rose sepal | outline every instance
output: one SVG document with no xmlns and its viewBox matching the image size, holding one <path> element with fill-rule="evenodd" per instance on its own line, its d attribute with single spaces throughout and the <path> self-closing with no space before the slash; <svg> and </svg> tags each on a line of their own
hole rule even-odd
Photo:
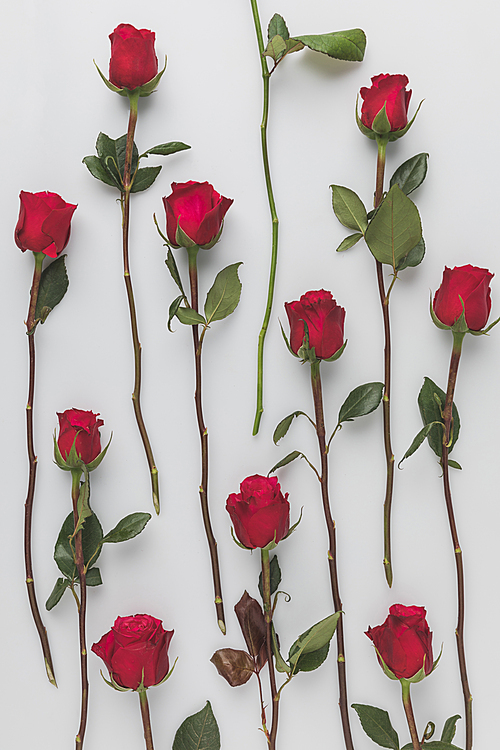
<svg viewBox="0 0 500 750">
<path fill-rule="evenodd" d="M 162 76 L 166 69 L 167 61 L 167 57 L 165 54 L 165 64 L 162 70 L 152 79 L 141 86 L 134 89 L 120 88 L 114 85 L 102 72 L 95 61 L 93 61 L 101 78 L 107 87 L 113 92 L 123 96 L 129 96 L 131 93 L 137 96 L 137 92 L 140 97 L 149 96 L 156 88 Z"/>
<path fill-rule="evenodd" d="M 209 243 L 204 245 L 200 245 L 201 250 L 202 249 L 211 249 L 219 240 L 220 239 L 224 224 L 224 220 L 222 220 L 220 228 L 218 233 L 217 234 Z"/>
<path fill-rule="evenodd" d="M 106 679 L 103 674 L 101 669 L 100 672 L 101 676 L 108 686 L 109 686 L 114 689 L 121 692 L 128 692 L 132 691 L 132 688 L 126 688 L 119 685 L 116 682 L 113 678 L 112 674 L 110 672 L 110 680 Z"/>
<path fill-rule="evenodd" d="M 346 347 L 347 343 L 347 338 L 340 349 L 339 349 L 329 358 L 324 359 L 323 361 L 327 362 L 331 362 L 336 360 L 340 358 L 340 357 L 343 353 Z"/>
<path fill-rule="evenodd" d="M 433 308 L 433 302 L 432 291 L 430 297 L 430 312 L 431 318 L 436 327 L 442 330 L 451 330 L 451 327 L 446 325 L 447 324 L 442 323 L 436 315 Z"/>
<path fill-rule="evenodd" d="M 414 115 L 404 128 L 394 131 L 389 134 L 389 141 L 393 142 L 393 141 L 397 140 L 406 134 L 410 128 L 413 124 L 422 105 L 424 100 L 421 100 Z"/>
<path fill-rule="evenodd" d="M 234 542 L 241 548 L 247 551 L 251 551 L 251 553 L 254 549 L 255 548 L 245 546 L 245 545 L 240 542 L 235 536 L 233 526 L 231 526 L 231 535 L 233 539 Z"/>
<path fill-rule="evenodd" d="M 357 125 L 362 134 L 372 140 L 376 140 L 376 136 L 374 132 L 363 124 L 359 115 L 358 107 L 359 101 L 359 94 L 356 99 L 356 106 L 355 110 L 356 120 Z"/>
<path fill-rule="evenodd" d="M 66 460 L 63 458 L 58 445 L 56 437 L 56 431 L 54 431 L 53 439 L 54 441 L 54 461 L 58 467 L 65 471 L 82 470 L 85 464 L 76 452 L 76 440 L 78 435 L 76 435 L 69 453 Z M 110 439 L 105 447 L 92 462 L 86 465 L 89 472 L 97 468 L 103 459 L 109 447 L 112 437 L 112 433 Z"/>
<path fill-rule="evenodd" d="M 499 317 L 486 328 L 480 331 L 474 331 L 469 329 L 469 333 L 476 336 L 487 335 L 492 328 L 500 322 L 500 317 Z"/>
<path fill-rule="evenodd" d="M 160 685 L 166 682 L 172 674 L 177 662 L 179 657 L 176 657 L 176 658 L 173 665 L 165 677 L 158 683 L 150 687 L 155 687 Z"/>
<path fill-rule="evenodd" d="M 93 61 L 95 66 L 101 78 L 105 84 L 112 92 L 124 95 L 124 89 L 121 89 L 113 84 L 111 82 L 109 79 L 107 79 L 98 66 L 94 59 Z"/>
<path fill-rule="evenodd" d="M 385 141 L 387 139 L 391 131 L 391 124 L 388 118 L 386 110 L 386 103 L 385 101 L 381 109 L 374 118 L 372 124 L 371 130 L 375 133 L 375 136 L 382 136 Z"/>
<path fill-rule="evenodd" d="M 92 471 L 99 466 L 106 454 L 111 442 L 113 436 L 112 432 L 110 438 L 107 444 L 104 448 L 93 461 L 86 465 L 89 472 Z"/>
<path fill-rule="evenodd" d="M 292 525 L 289 529 L 288 533 L 283 537 L 283 539 L 287 539 L 296 529 L 300 523 L 302 519 L 303 511 L 303 507 L 302 505 L 300 513 L 299 518 L 296 523 Z"/>
<path fill-rule="evenodd" d="M 292 350 L 289 339 L 288 339 L 281 323 L 281 321 L 279 321 L 280 326 L 282 335 L 287 347 L 289 352 L 296 358 L 299 358 L 298 354 L 297 354 Z"/>
<path fill-rule="evenodd" d="M 178 247 L 184 247 L 185 249 L 189 249 L 197 246 L 195 242 L 184 232 L 180 225 L 180 216 L 177 222 L 177 226 L 175 238 Z"/>
<path fill-rule="evenodd" d="M 315 354 L 315 347 L 309 347 L 309 336 L 308 325 L 305 320 L 300 319 L 304 326 L 304 334 L 302 344 L 297 353 L 298 357 L 302 359 L 302 364 L 308 362 L 312 364 L 317 363 L 321 361 Z"/>
</svg>

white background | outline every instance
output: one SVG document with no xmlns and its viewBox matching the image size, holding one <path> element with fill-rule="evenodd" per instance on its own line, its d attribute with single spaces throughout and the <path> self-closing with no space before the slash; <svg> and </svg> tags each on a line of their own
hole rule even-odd
<svg viewBox="0 0 500 750">
<path fill-rule="evenodd" d="M 122 269 L 118 192 L 93 179 L 80 160 L 92 153 L 100 129 L 115 139 L 126 131 L 128 101 L 106 90 L 91 60 L 107 73 L 110 33 L 121 21 L 156 31 L 158 59 L 168 54 L 168 68 L 155 95 L 141 100 L 136 138 L 140 151 L 172 139 L 191 144 L 192 150 L 146 163 L 165 165 L 155 185 L 132 200 L 131 263 L 143 353 L 143 409 L 160 474 L 162 511 L 136 540 L 104 549 L 99 565 L 105 585 L 89 591 L 88 647 L 110 628 L 116 616 L 148 612 L 175 630 L 169 654 L 180 659 L 169 683 L 149 692 L 155 747 L 169 749 L 179 724 L 210 700 L 218 720 L 224 750 L 263 748 L 256 681 L 232 690 L 208 661 L 216 648 L 245 646 L 232 609 L 245 589 L 256 598 L 259 558 L 233 544 L 224 501 L 245 476 L 266 471 L 287 452 L 299 448 L 317 463 L 316 438 L 306 420 L 296 422 L 278 448 L 270 439 L 277 422 L 296 409 L 313 412 L 308 371 L 285 350 L 277 322 L 285 319 L 283 304 L 311 289 L 328 288 L 346 311 L 347 351 L 337 363 L 322 365 L 327 423 L 333 429 L 341 402 L 357 384 L 382 379 L 382 325 L 373 258 L 362 243 L 340 256 L 334 251 L 346 233 L 331 211 L 331 182 L 355 188 L 369 207 L 374 187 L 376 145 L 360 134 L 353 119 L 357 92 L 379 73 L 407 73 L 413 93 L 410 114 L 425 99 L 415 125 L 403 139 L 388 147 L 388 178 L 400 163 L 423 150 L 430 153 L 428 179 L 413 196 L 421 213 L 428 252 L 421 266 L 403 271 L 390 300 L 394 340 L 393 447 L 399 460 L 421 426 L 416 399 L 425 375 L 445 389 L 452 336 L 434 327 L 428 314 L 429 293 L 439 287 L 443 267 L 470 263 L 499 272 L 497 235 L 498 75 L 495 36 L 499 9 L 484 0 L 465 7 L 447 1 L 326 3 L 321 0 L 260 2 L 263 26 L 277 10 L 286 18 L 292 36 L 362 26 L 369 40 L 363 64 L 338 62 L 306 49 L 285 59 L 271 79 L 270 149 L 280 228 L 280 252 L 275 306 L 266 345 L 265 411 L 259 436 L 251 437 L 255 400 L 256 344 L 264 309 L 270 250 L 270 227 L 260 154 L 261 74 L 249 2 L 71 2 L 22 0 L 6 12 L 2 46 L 3 94 L 2 236 L 3 278 L 0 454 L 3 511 L 1 530 L 2 610 L 0 643 L 3 685 L 1 746 L 61 750 L 72 746 L 79 721 L 79 668 L 76 606 L 69 592 L 51 613 L 43 612 L 51 643 L 59 689 L 48 684 L 25 593 L 22 536 L 27 474 L 25 423 L 28 359 L 24 323 L 33 268 L 31 253 L 21 254 L 13 240 L 20 190 L 56 192 L 77 205 L 68 252 L 69 293 L 37 333 L 36 446 L 39 461 L 34 516 L 34 577 L 41 608 L 59 574 L 52 557 L 54 541 L 70 508 L 70 477 L 51 462 L 56 413 L 75 406 L 101 413 L 103 442 L 114 436 L 106 460 L 92 475 L 92 504 L 106 532 L 128 513 L 152 511 L 147 466 L 131 407 L 132 353 Z M 349 700 L 388 709 L 403 744 L 409 740 L 397 685 L 383 676 L 364 630 L 382 623 L 392 603 L 425 605 L 437 652 L 445 644 L 439 669 L 411 691 L 420 733 L 429 719 L 437 723 L 436 739 L 447 716 L 464 712 L 453 636 L 456 622 L 455 568 L 438 464 L 427 444 L 396 473 L 394 508 L 394 587 L 386 587 L 382 564 L 382 507 L 385 479 L 380 411 L 342 429 L 331 449 L 331 499 L 338 530 L 340 583 L 345 615 Z M 478 749 L 490 745 L 496 731 L 497 696 L 492 688 L 499 669 L 497 626 L 500 616 L 498 589 L 498 382 L 500 330 L 487 337 L 466 337 L 456 393 L 463 431 L 452 456 L 464 466 L 451 477 L 466 571 L 467 599 L 466 642 Z M 204 349 L 204 406 L 210 438 L 210 504 L 220 554 L 228 629 L 225 639 L 216 626 L 208 553 L 198 504 L 199 445 L 193 405 L 192 333 L 177 323 L 175 335 L 166 331 L 167 306 L 178 293 L 164 264 L 165 250 L 152 222 L 153 211 L 165 225 L 161 197 L 170 192 L 170 181 L 209 180 L 221 194 L 234 198 L 219 245 L 199 256 L 201 298 L 222 266 L 242 260 L 243 294 L 237 312 L 208 331 Z M 277 548 L 289 604 L 281 600 L 275 618 L 285 654 L 297 635 L 332 611 L 326 559 L 326 540 L 318 482 L 303 460 L 280 471 L 279 479 L 290 500 L 294 521 L 304 505 L 304 519 L 295 534 Z M 278 746 L 283 749 L 342 747 L 334 650 L 318 672 L 298 675 L 282 695 Z M 144 747 L 137 695 L 113 692 L 100 677 L 101 661 L 90 653 L 90 703 L 86 749 Z M 356 748 L 372 748 L 353 711 L 351 718 Z M 493 318 L 500 314 L 498 275 L 492 280 Z M 454 742 L 464 744 L 462 720 Z M 177 252 L 178 265 L 185 271 L 184 251 Z"/>
</svg>

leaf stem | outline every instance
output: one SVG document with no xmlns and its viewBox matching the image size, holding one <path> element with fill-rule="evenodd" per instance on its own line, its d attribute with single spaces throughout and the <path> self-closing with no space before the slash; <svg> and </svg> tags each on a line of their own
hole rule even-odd
<svg viewBox="0 0 500 750">
<path fill-rule="evenodd" d="M 326 437 L 320 369 L 320 361 L 311 363 L 311 380 L 315 414 L 316 428 L 321 460 L 321 486 L 323 507 L 329 542 L 328 559 L 334 610 L 341 613 L 336 626 L 337 644 L 337 656 L 339 691 L 339 702 L 343 732 L 346 750 L 354 750 L 349 718 L 344 639 L 342 605 L 339 588 L 337 566 L 336 526 L 331 514 L 328 484 L 328 448 L 326 444 Z"/>
<path fill-rule="evenodd" d="M 79 577 L 80 591 L 80 605 L 78 609 L 81 682 L 81 708 L 80 723 L 75 742 L 75 750 L 80 750 L 83 746 L 87 720 L 88 708 L 88 693 L 89 689 L 87 661 L 86 632 L 86 614 L 87 592 L 82 540 L 82 528 L 75 535 L 75 561 Z M 79 524 L 78 502 L 81 491 L 80 487 L 81 469 L 75 469 L 71 471 L 72 477 L 72 488 L 71 492 L 73 511 L 74 525 L 75 531 Z"/>
<path fill-rule="evenodd" d="M 263 411 L 263 369 L 264 345 L 271 314 L 273 301 L 277 266 L 278 244 L 278 234 L 279 222 L 276 210 L 271 178 L 268 150 L 267 131 L 269 108 L 270 84 L 270 73 L 264 53 L 264 47 L 262 31 L 258 8 L 257 0 L 250 0 L 257 39 L 263 80 L 263 110 L 261 126 L 261 143 L 264 172 L 270 213 L 272 224 L 272 247 L 267 298 L 264 318 L 258 340 L 257 385 L 257 403 L 252 435 L 257 435 L 259 430 Z"/>
<path fill-rule="evenodd" d="M 141 345 L 139 340 L 137 318 L 129 262 L 130 193 L 133 179 L 131 172 L 135 128 L 137 121 L 139 92 L 131 92 L 129 96 L 130 104 L 130 110 L 126 146 L 123 183 L 123 191 L 121 195 L 123 258 L 124 278 L 129 309 L 134 355 L 134 389 L 132 395 L 133 408 L 146 455 L 151 476 L 153 502 L 156 513 L 160 512 L 158 472 L 155 463 L 151 446 L 142 414 L 140 399 L 141 385 Z"/>
<path fill-rule="evenodd" d="M 216 612 L 219 627 L 224 635 L 226 632 L 226 628 L 217 547 L 217 543 L 213 533 L 210 517 L 208 501 L 208 473 L 209 469 L 208 454 L 208 430 L 205 425 L 202 404 L 202 343 L 199 339 L 198 325 L 193 325 L 192 329 L 195 361 L 195 406 L 201 445 L 201 456 L 202 470 L 201 483 L 199 489 L 200 500 L 205 531 L 210 553 L 214 590 Z M 191 308 L 198 313 L 198 285 L 197 262 L 198 246 L 187 248 L 188 255 L 191 296 Z"/>
<path fill-rule="evenodd" d="M 279 696 L 276 686 L 276 679 L 272 647 L 272 615 L 270 581 L 270 569 L 269 550 L 261 549 L 262 588 L 263 594 L 264 613 L 266 624 L 266 640 L 270 686 L 272 701 L 272 718 L 271 731 L 267 737 L 270 750 L 275 750 L 278 726 Z"/>
<path fill-rule="evenodd" d="M 40 251 L 39 253 L 33 253 L 35 262 L 26 327 L 28 336 L 29 356 L 29 372 L 28 395 L 26 409 L 26 428 L 29 471 L 27 495 L 25 503 L 24 534 L 24 551 L 27 592 L 31 611 L 41 644 L 47 676 L 52 685 L 57 687 L 50 648 L 46 629 L 43 623 L 38 606 L 35 588 L 32 558 L 32 523 L 37 464 L 37 457 L 35 453 L 33 419 L 36 363 L 35 354 L 35 314 L 40 282 L 45 255 Z"/>
<path fill-rule="evenodd" d="M 146 750 L 154 750 L 150 718 L 149 707 L 147 696 L 147 688 L 144 688 L 137 691 L 139 695 L 141 715 L 144 729 L 144 734 Z"/>
<path fill-rule="evenodd" d="M 412 742 L 413 750 L 421 750 L 421 746 L 419 741 L 417 729 L 412 706 L 410 694 L 410 689 L 411 683 L 406 680 L 401 680 L 402 692 L 402 699 Z"/>
</svg>

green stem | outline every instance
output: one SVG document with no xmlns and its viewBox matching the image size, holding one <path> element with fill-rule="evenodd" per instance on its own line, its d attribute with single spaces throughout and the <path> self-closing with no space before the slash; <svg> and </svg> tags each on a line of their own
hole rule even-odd
<svg viewBox="0 0 500 750">
<path fill-rule="evenodd" d="M 139 695 L 141 714 L 143 725 L 145 742 L 147 750 L 154 750 L 153 743 L 148 700 L 147 697 L 147 688 L 137 691 Z"/>
<path fill-rule="evenodd" d="M 449 475 L 449 465 L 448 461 L 450 438 L 452 426 L 452 413 L 454 392 L 460 359 L 464 333 L 453 332 L 454 339 L 450 365 L 445 405 L 443 412 L 444 425 L 442 455 L 443 479 L 445 500 L 453 546 L 456 567 L 458 611 L 457 624 L 455 632 L 460 674 L 464 701 L 466 725 L 466 743 L 465 750 L 471 750 L 473 738 L 472 709 L 472 696 L 469 685 L 466 662 L 464 638 L 465 606 L 465 580 L 462 551 L 460 546 L 454 513 Z"/>
<path fill-rule="evenodd" d="M 89 689 L 87 661 L 86 632 L 86 604 L 87 600 L 86 579 L 82 539 L 82 531 L 80 528 L 75 537 L 75 562 L 79 577 L 80 591 L 80 605 L 78 609 L 79 629 L 80 665 L 81 673 L 81 708 L 80 723 L 75 742 L 75 750 L 80 750 L 83 746 L 87 720 L 88 708 L 88 693 Z M 80 492 L 80 479 L 82 473 L 80 469 L 71 470 L 72 477 L 72 492 L 71 490 L 74 524 L 75 531 L 79 522 L 78 503 Z"/>
<path fill-rule="evenodd" d="M 202 343 L 199 339 L 198 325 L 193 325 L 192 329 L 195 361 L 195 406 L 201 446 L 202 475 L 199 490 L 200 500 L 205 531 L 210 553 L 214 591 L 214 595 L 218 625 L 224 635 L 226 632 L 226 628 L 217 547 L 217 543 L 213 533 L 210 517 L 208 501 L 208 473 L 209 469 L 208 452 L 208 430 L 205 425 L 202 404 L 202 365 L 201 361 Z M 191 296 L 191 308 L 198 313 L 198 285 L 197 262 L 198 246 L 187 248 L 188 255 Z"/>
<path fill-rule="evenodd" d="M 151 476 L 153 502 L 156 513 L 160 512 L 158 474 L 151 446 L 142 414 L 140 401 L 141 383 L 141 345 L 139 340 L 136 310 L 130 271 L 129 256 L 130 193 L 132 184 L 131 172 L 134 136 L 137 119 L 139 92 L 129 93 L 130 109 L 126 146 L 123 183 L 123 190 L 121 195 L 122 217 L 122 232 L 124 279 L 126 288 L 130 317 L 134 355 L 134 389 L 132 395 L 133 408 L 146 455 Z"/>
<path fill-rule="evenodd" d="M 28 395 L 26 409 L 26 428 L 29 469 L 28 486 L 25 504 L 24 539 L 25 576 L 28 598 L 35 626 L 38 633 L 42 649 L 47 676 L 52 685 L 57 687 L 50 648 L 47 633 L 40 614 L 36 595 L 33 570 L 32 553 L 32 523 L 37 463 L 37 458 L 34 447 L 34 434 L 33 419 L 35 384 L 35 314 L 40 282 L 45 255 L 40 252 L 33 254 L 35 262 L 26 327 L 28 336 L 29 356 L 29 374 Z"/>
<path fill-rule="evenodd" d="M 270 568 L 269 551 L 261 548 L 262 589 L 263 593 L 264 614 L 266 623 L 266 640 L 270 686 L 272 701 L 272 719 L 271 730 L 267 737 L 270 750 L 275 750 L 278 726 L 279 696 L 276 686 L 276 679 L 272 648 L 272 612 L 270 582 Z"/>
<path fill-rule="evenodd" d="M 272 247 L 268 290 L 265 313 L 258 341 L 257 386 L 257 402 L 253 430 L 253 435 L 257 435 L 263 411 L 263 368 L 264 344 L 272 309 L 277 266 L 278 242 L 278 231 L 279 223 L 275 205 L 270 170 L 268 151 L 267 130 L 269 109 L 270 79 L 270 74 L 265 56 L 262 30 L 257 3 L 257 0 L 251 0 L 251 4 L 261 64 L 263 83 L 263 110 L 261 126 L 261 147 L 267 194 L 272 224 Z"/>
<path fill-rule="evenodd" d="M 410 687 L 411 683 L 406 680 L 401 680 L 402 690 L 402 696 L 403 704 L 408 724 L 413 747 L 413 750 L 421 750 L 421 746 L 418 738 L 418 734 L 411 701 L 410 692 Z"/>
<path fill-rule="evenodd" d="M 346 750 L 354 750 L 349 718 L 345 656 L 342 605 L 339 588 L 337 566 L 336 526 L 331 513 L 328 484 L 328 448 L 326 442 L 326 437 L 320 369 L 320 361 L 311 363 L 311 381 L 315 413 L 316 430 L 321 458 L 321 486 L 324 515 L 328 533 L 329 545 L 328 556 L 332 595 L 335 612 L 341 612 L 336 626 L 338 678 L 339 684 L 339 704 Z"/>
</svg>

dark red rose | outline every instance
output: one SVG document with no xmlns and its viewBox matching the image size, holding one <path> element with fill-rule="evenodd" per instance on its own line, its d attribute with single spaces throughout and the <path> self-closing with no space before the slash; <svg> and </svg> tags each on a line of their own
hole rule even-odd
<svg viewBox="0 0 500 750">
<path fill-rule="evenodd" d="M 65 202 L 58 194 L 47 192 L 32 193 L 21 191 L 20 196 L 20 209 L 18 221 L 15 230 L 15 242 L 22 251 L 42 252 L 52 258 L 56 258 L 64 249 L 69 242 L 72 215 L 78 206 Z"/>
<path fill-rule="evenodd" d="M 368 629 L 366 635 L 372 640 L 378 653 L 386 665 L 398 679 L 409 679 L 416 675 L 424 665 L 424 671 L 427 676 L 432 670 L 433 666 L 432 635 L 426 621 L 426 611 L 423 607 L 395 604 L 389 608 L 389 615 L 383 625 Z"/>
<path fill-rule="evenodd" d="M 240 486 L 240 494 L 230 494 L 227 500 L 226 508 L 231 518 L 237 538 L 244 546 L 252 549 L 265 547 L 273 540 L 277 543 L 288 534 L 290 506 L 287 499 L 288 493 L 283 497 L 280 486 L 276 477 L 266 477 L 258 475 L 254 475 L 243 480 Z"/>
<path fill-rule="evenodd" d="M 465 308 L 465 320 L 468 328 L 473 331 L 479 331 L 486 325 L 491 309 L 490 289 L 489 285 L 493 275 L 489 270 L 468 265 L 452 269 L 445 267 L 441 285 L 434 295 L 433 306 L 434 313 L 441 323 L 451 327 L 460 317 Z"/>
<path fill-rule="evenodd" d="M 92 644 L 92 651 L 104 661 L 112 678 L 118 685 L 135 690 L 142 684 L 146 688 L 158 684 L 165 678 L 169 670 L 168 648 L 174 631 L 163 630 L 162 621 L 146 614 L 137 614 L 134 616 L 118 617 L 110 631 L 101 637 L 100 642 Z"/>
<path fill-rule="evenodd" d="M 219 238 L 225 214 L 234 201 L 222 196 L 207 182 L 189 181 L 185 183 L 171 183 L 172 194 L 163 198 L 166 216 L 167 235 L 170 243 L 175 247 L 185 246 L 185 240 L 178 231 L 179 227 L 192 245 L 196 245 L 205 249 L 213 246 Z"/>
<path fill-rule="evenodd" d="M 321 290 L 317 291 L 310 291 L 301 296 L 300 300 L 284 304 L 290 325 L 290 345 L 292 350 L 296 355 L 302 345 L 304 336 L 304 320 L 307 324 L 309 335 L 309 347 L 315 349 L 316 356 L 320 359 L 329 359 L 341 348 L 344 342 L 344 329 L 345 309 L 337 305 L 330 291 Z"/>
<path fill-rule="evenodd" d="M 109 69 L 109 80 L 117 87 L 132 90 L 143 85 L 153 79 L 158 74 L 158 62 L 155 52 L 155 33 L 146 29 L 139 30 L 129 24 L 119 24 L 109 37 L 111 41 L 111 55 Z"/>
<path fill-rule="evenodd" d="M 70 409 L 57 414 L 59 421 L 59 436 L 57 442 L 62 458 L 66 460 L 74 443 L 76 452 L 85 464 L 90 464 L 101 452 L 101 446 L 99 428 L 104 425 L 103 419 L 96 419 L 99 415 L 92 412 L 75 409 Z"/>
<path fill-rule="evenodd" d="M 374 120 L 385 104 L 387 117 L 391 126 L 391 132 L 404 128 L 407 124 L 407 114 L 412 91 L 405 90 L 409 82 L 407 75 L 397 75 L 381 74 L 372 78 L 372 84 L 370 88 L 362 87 L 359 92 L 363 100 L 361 115 L 362 124 L 371 129 Z"/>
</svg>

